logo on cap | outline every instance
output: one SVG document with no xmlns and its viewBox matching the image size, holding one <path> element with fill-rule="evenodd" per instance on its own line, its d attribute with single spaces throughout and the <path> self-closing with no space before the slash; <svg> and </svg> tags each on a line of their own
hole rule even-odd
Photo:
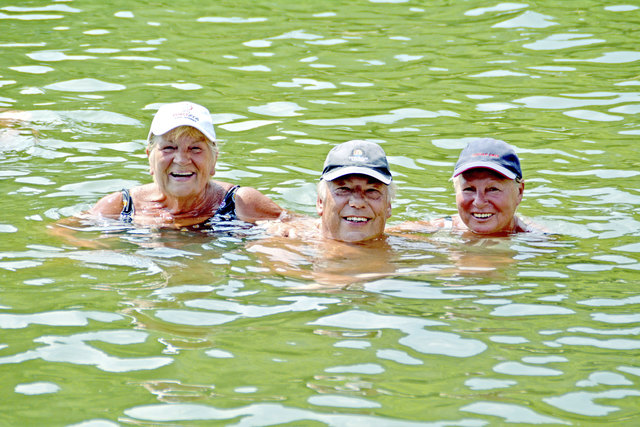
<svg viewBox="0 0 640 427">
<path fill-rule="evenodd" d="M 365 157 L 363 150 L 356 148 L 358 149 L 354 149 L 349 157 L 349 160 L 355 163 L 366 163 L 369 159 L 366 155 Z"/>
<path fill-rule="evenodd" d="M 497 154 L 491 153 L 474 153 L 473 152 L 472 157 L 488 157 L 495 158 L 499 158 L 501 157 Z"/>
<path fill-rule="evenodd" d="M 192 112 L 193 108 L 193 106 L 188 104 L 184 106 L 185 108 L 181 111 L 177 111 L 172 114 L 172 118 L 175 120 L 180 119 L 186 119 L 192 121 L 190 122 L 198 123 L 200 120 L 198 116 Z"/>
</svg>

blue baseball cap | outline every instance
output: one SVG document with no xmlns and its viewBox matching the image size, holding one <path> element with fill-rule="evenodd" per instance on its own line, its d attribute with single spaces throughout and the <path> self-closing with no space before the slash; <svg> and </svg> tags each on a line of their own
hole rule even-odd
<svg viewBox="0 0 640 427">
<path fill-rule="evenodd" d="M 519 159 L 512 146 L 503 141 L 490 138 L 480 138 L 470 142 L 462 151 L 456 164 L 454 169 L 453 178 L 468 170 L 476 168 L 487 168 L 499 173 L 509 179 L 522 179 L 522 173 Z"/>
<path fill-rule="evenodd" d="M 321 178 L 327 181 L 332 181 L 343 176 L 353 174 L 360 174 L 372 177 L 386 185 L 391 183 L 392 177 L 384 150 L 377 144 L 369 141 L 361 140 L 353 140 L 338 145 L 331 149 L 326 158 Z"/>
</svg>

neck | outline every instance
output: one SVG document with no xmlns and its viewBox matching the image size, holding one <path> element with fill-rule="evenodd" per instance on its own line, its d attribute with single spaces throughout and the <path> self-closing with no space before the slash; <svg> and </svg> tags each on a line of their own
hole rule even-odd
<svg viewBox="0 0 640 427">
<path fill-rule="evenodd" d="M 203 192 L 197 196 L 175 197 L 160 193 L 158 189 L 159 197 L 155 198 L 155 202 L 162 208 L 175 217 L 188 216 L 193 217 L 208 214 L 214 204 L 215 192 L 212 183 L 209 182 Z"/>
<path fill-rule="evenodd" d="M 458 214 L 457 214 L 452 217 L 453 219 L 453 227 L 472 233 L 478 236 L 496 236 L 513 234 L 519 232 L 526 231 L 526 228 L 522 222 L 518 217 L 514 215 L 508 226 L 502 229 L 495 231 L 491 233 L 478 233 L 470 229 L 462 220 Z"/>
</svg>

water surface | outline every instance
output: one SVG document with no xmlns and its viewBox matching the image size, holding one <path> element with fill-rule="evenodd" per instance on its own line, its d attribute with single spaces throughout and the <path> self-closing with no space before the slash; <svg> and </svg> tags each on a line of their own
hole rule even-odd
<svg viewBox="0 0 640 427">
<path fill-rule="evenodd" d="M 637 278 L 640 267 L 640 164 L 637 145 L 640 109 L 638 32 L 640 8 L 632 2 L 527 2 L 434 1 L 208 2 L 49 2 L 38 0 L 0 5 L 0 176 L 4 207 L 0 222 L 0 371 L 2 375 L 2 425 L 382 425 L 634 425 L 640 417 L 640 295 Z M 311 242 L 266 239 L 258 232 L 220 233 L 87 228 L 69 241 L 52 232 L 56 222 L 85 210 L 106 193 L 150 181 L 144 150 L 147 128 L 158 105 L 187 99 L 206 105 L 213 114 L 221 146 L 216 178 L 258 188 L 288 210 L 314 215 L 315 185 L 324 158 L 331 146 L 357 137 L 380 142 L 389 156 L 398 190 L 391 223 L 440 217 L 455 212 L 450 170 L 469 137 L 492 136 L 512 143 L 521 158 L 527 185 L 519 213 L 549 228 L 553 235 L 471 240 L 448 234 L 391 236 L 382 247 L 356 246 L 346 252 Z"/>
</svg>

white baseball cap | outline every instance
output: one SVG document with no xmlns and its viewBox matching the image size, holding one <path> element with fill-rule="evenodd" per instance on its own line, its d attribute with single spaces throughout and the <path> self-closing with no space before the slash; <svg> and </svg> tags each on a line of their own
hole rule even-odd
<svg viewBox="0 0 640 427">
<path fill-rule="evenodd" d="M 215 143 L 216 136 L 210 112 L 207 108 L 195 103 L 186 102 L 180 102 L 165 104 L 160 107 L 153 118 L 147 140 L 149 143 L 152 135 L 162 135 L 180 126 L 190 126 L 196 128 L 206 136 L 211 142 Z"/>
</svg>

